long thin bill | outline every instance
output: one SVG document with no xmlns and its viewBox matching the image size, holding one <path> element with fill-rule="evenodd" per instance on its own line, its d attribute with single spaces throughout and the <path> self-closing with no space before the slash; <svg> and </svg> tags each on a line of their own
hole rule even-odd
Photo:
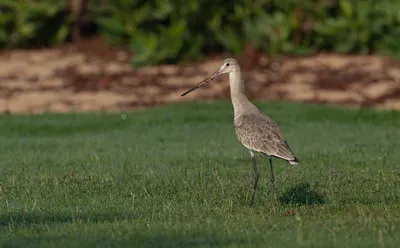
<svg viewBox="0 0 400 248">
<path fill-rule="evenodd" d="M 180 95 L 183 96 L 184 96 L 189 93 L 195 90 L 205 84 L 211 81 L 217 76 L 219 75 L 219 72 L 217 72 L 212 75 L 212 76 L 205 79 L 197 85 L 193 87 L 187 91 Z"/>
</svg>

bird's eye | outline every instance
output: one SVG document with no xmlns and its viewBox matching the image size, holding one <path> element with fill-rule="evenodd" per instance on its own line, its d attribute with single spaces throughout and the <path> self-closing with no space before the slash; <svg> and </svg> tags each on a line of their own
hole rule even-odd
<svg viewBox="0 0 400 248">
<path fill-rule="evenodd" d="M 227 67 L 230 66 L 230 63 L 227 63 L 226 65 Z"/>
</svg>

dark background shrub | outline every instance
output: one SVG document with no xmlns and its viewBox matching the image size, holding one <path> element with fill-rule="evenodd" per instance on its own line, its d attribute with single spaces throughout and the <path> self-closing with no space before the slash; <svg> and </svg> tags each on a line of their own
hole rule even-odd
<svg viewBox="0 0 400 248">
<path fill-rule="evenodd" d="M 267 55 L 304 55 L 322 51 L 367 54 L 373 53 L 389 55 L 396 57 L 400 55 L 400 0 L 272 0 L 236 1 L 208 0 L 198 1 L 156 0 L 42 0 L 38 1 L 18 0 L 0 0 L 0 47 L 5 48 L 21 47 L 25 48 L 53 46 L 80 39 L 81 36 L 100 35 L 112 46 L 120 46 L 130 49 L 134 55 L 130 61 L 136 66 L 163 63 L 175 63 L 200 57 L 211 53 L 226 52 L 238 54 L 249 44 Z"/>
</svg>

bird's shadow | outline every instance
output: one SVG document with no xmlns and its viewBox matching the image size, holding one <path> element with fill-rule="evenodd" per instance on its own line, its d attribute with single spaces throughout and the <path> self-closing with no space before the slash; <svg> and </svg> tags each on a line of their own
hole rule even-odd
<svg viewBox="0 0 400 248">
<path fill-rule="evenodd" d="M 311 184 L 308 182 L 302 182 L 297 184 L 293 187 L 285 191 L 279 198 L 280 203 L 286 205 L 286 204 L 297 205 L 305 205 L 324 204 L 325 202 L 324 195 L 318 191 L 318 190 L 315 186 L 311 188 Z"/>
</svg>

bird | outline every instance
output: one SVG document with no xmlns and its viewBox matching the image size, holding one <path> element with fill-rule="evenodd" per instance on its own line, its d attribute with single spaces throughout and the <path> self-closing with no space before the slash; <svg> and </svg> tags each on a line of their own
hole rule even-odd
<svg viewBox="0 0 400 248">
<path fill-rule="evenodd" d="M 258 184 L 259 174 L 255 156 L 257 154 L 261 154 L 269 159 L 270 169 L 271 197 L 274 208 L 276 208 L 275 197 L 275 177 L 273 167 L 272 158 L 284 159 L 292 165 L 297 165 L 299 162 L 289 145 L 287 140 L 282 133 L 276 122 L 267 115 L 262 112 L 249 100 L 245 94 L 244 82 L 239 64 L 236 59 L 230 58 L 226 58 L 223 62 L 219 69 L 209 77 L 185 92 L 180 96 L 184 96 L 216 78 L 224 74 L 229 74 L 230 93 L 234 111 L 234 122 L 235 132 L 238 139 L 242 144 L 250 153 L 253 168 L 254 176 L 253 192 L 250 204 L 250 207 L 253 207 Z"/>
</svg>

